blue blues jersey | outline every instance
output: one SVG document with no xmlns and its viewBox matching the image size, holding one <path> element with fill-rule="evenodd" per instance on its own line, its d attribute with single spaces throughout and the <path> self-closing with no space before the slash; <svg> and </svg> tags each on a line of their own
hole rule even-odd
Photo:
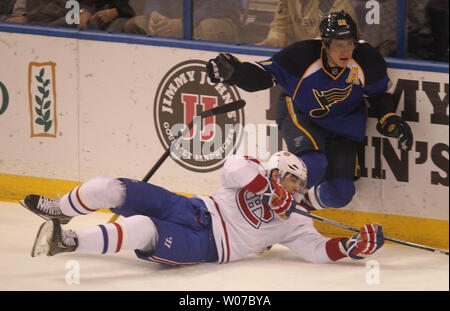
<svg viewBox="0 0 450 311">
<path fill-rule="evenodd" d="M 295 112 L 301 111 L 318 125 L 353 140 L 360 141 L 364 139 L 367 119 L 366 107 L 363 100 L 363 96 L 371 97 L 381 95 L 390 91 L 391 83 L 386 71 L 386 64 L 383 58 L 373 47 L 361 40 L 357 45 L 349 65 L 336 75 L 332 75 L 326 68 L 324 64 L 324 51 L 320 40 L 308 40 L 295 43 L 277 53 L 268 60 L 255 63 L 272 75 L 275 83 L 281 85 L 291 98 Z"/>
</svg>

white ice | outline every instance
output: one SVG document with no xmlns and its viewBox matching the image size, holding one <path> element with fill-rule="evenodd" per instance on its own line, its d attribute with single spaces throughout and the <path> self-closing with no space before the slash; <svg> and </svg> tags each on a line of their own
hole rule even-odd
<svg viewBox="0 0 450 311">
<path fill-rule="evenodd" d="M 222 265 L 208 263 L 199 265 L 179 267 L 169 267 L 137 259 L 133 252 L 124 252 L 112 255 L 63 254 L 52 257 L 40 257 L 32 258 L 30 254 L 32 245 L 39 226 L 44 220 L 21 207 L 18 203 L 0 202 L 0 290 L 5 291 L 51 290 L 64 291 L 90 290 L 185 291 L 300 291 L 307 290 L 320 291 L 324 290 L 331 291 L 384 291 L 449 290 L 449 257 L 401 245 L 387 244 L 377 253 L 361 261 L 345 259 L 335 263 L 318 265 L 308 263 L 297 257 L 286 248 L 276 245 L 269 251 L 261 255 L 252 255 L 243 260 Z M 107 222 L 112 214 L 104 213 L 95 213 L 74 219 L 64 227 L 75 229 L 83 228 Z M 79 269 L 79 285 L 74 277 L 77 265 Z"/>
</svg>

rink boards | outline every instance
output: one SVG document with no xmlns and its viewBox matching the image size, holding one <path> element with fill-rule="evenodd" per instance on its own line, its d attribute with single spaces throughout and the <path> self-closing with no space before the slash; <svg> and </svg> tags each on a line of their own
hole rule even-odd
<svg viewBox="0 0 450 311">
<path fill-rule="evenodd" d="M 198 112 L 239 99 L 246 100 L 247 106 L 241 111 L 203 120 L 186 139 L 187 152 L 181 155 L 188 156 L 191 150 L 194 159 L 167 159 L 150 181 L 175 192 L 208 194 L 220 187 L 220 169 L 227 155 L 232 153 L 253 155 L 265 163 L 271 153 L 284 147 L 275 126 L 276 92 L 269 90 L 251 93 L 223 85 L 210 83 L 204 72 L 204 62 L 216 56 L 221 47 L 197 47 L 190 49 L 175 40 L 143 40 L 126 42 L 123 36 L 94 34 L 91 39 L 81 38 L 77 32 L 48 30 L 37 34 L 7 32 L 0 26 L 0 182 L 0 198 L 4 200 L 19 200 L 32 191 L 54 197 L 97 175 L 102 175 L 142 179 L 173 140 L 170 129 L 179 124 L 188 123 Z M 448 187 L 448 73 L 394 68 L 388 68 L 393 84 L 397 110 L 411 125 L 416 140 L 410 152 L 399 152 L 396 140 L 381 137 L 375 130 L 376 118 L 369 118 L 365 150 L 359 158 L 362 178 L 356 182 L 357 196 L 345 210 L 325 210 L 317 213 L 354 226 L 373 221 L 381 222 L 393 237 L 448 249 L 448 218 L 449 210 Z M 238 49 L 236 54 L 243 62 L 268 59 L 267 53 L 251 55 Z M 330 235 L 341 234 L 337 229 L 318 224 L 320 230 Z M 194 145 L 193 137 L 199 137 L 199 146 Z M 232 50 L 232 46 L 224 44 L 224 49 Z"/>
</svg>

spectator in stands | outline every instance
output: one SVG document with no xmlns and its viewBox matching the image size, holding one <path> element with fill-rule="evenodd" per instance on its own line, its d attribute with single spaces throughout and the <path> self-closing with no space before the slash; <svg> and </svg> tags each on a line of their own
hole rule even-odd
<svg viewBox="0 0 450 311">
<path fill-rule="evenodd" d="M 427 4 L 426 11 L 430 21 L 431 30 L 431 34 L 433 39 L 433 43 L 431 49 L 434 55 L 432 57 L 433 60 L 449 62 L 449 0 L 430 0 Z"/>
<path fill-rule="evenodd" d="M 431 0 L 427 1 L 417 0 L 408 0 L 407 5 L 407 26 L 408 58 L 447 61 L 448 61 L 448 0 Z M 380 24 L 369 24 L 365 22 L 366 16 L 370 8 L 365 8 L 367 0 L 351 0 L 360 21 L 361 38 L 371 43 L 384 56 L 395 57 L 397 48 L 397 1 L 385 0 L 378 0 L 380 7 Z"/>
<path fill-rule="evenodd" d="M 373 46 L 377 48 L 381 55 L 386 56 L 395 56 L 396 52 L 397 28 L 397 1 L 387 0 L 378 0 L 379 6 L 379 23 L 368 23 L 366 19 L 367 15 L 371 15 L 372 7 L 366 8 L 367 0 L 350 0 L 355 10 L 359 21 L 359 30 L 362 39 L 368 42 Z"/>
<path fill-rule="evenodd" d="M 21 16 L 26 13 L 25 12 L 25 0 L 2 0 L 0 3 L 0 21 L 5 21 L 8 19 L 15 17 Z"/>
<path fill-rule="evenodd" d="M 114 32 L 121 32 L 126 21 L 131 17 L 135 15 L 134 11 L 128 3 L 128 0 L 79 0 L 81 8 L 80 13 L 80 25 L 68 25 L 66 21 L 66 15 L 68 11 L 66 7 L 66 0 L 17 0 L 16 6 L 25 4 L 25 10 L 18 16 L 9 18 L 5 21 L 9 22 L 33 24 L 38 24 L 50 26 L 71 27 L 77 27 L 80 29 L 99 29 Z"/>
<path fill-rule="evenodd" d="M 81 8 L 80 22 L 79 29 L 88 29 L 105 30 L 109 32 L 122 32 L 125 24 L 127 20 L 135 16 L 135 13 L 128 0 L 79 0 Z"/>
<path fill-rule="evenodd" d="M 195 0 L 193 4 L 194 33 L 193 36 L 195 40 L 204 40 L 230 42 L 238 42 L 238 28 L 240 21 L 240 14 L 242 10 L 242 5 L 240 0 Z M 183 25 L 182 21 L 183 7 L 183 2 L 179 0 L 168 1 L 164 0 L 147 1 L 146 14 L 130 19 L 125 26 L 125 33 L 146 34 L 153 36 L 159 36 L 181 38 L 183 34 Z"/>
<path fill-rule="evenodd" d="M 16 16 L 13 16 L 5 20 L 8 22 L 19 23 L 38 24 L 54 26 L 66 26 L 65 17 L 67 10 L 65 7 L 66 0 L 27 0 L 25 1 L 17 0 L 16 4 L 14 8 Z"/>
<path fill-rule="evenodd" d="M 448 61 L 448 0 L 443 1 L 439 0 L 422 1 L 418 0 L 409 0 L 407 3 L 407 53 L 408 58 L 439 61 Z"/>
<path fill-rule="evenodd" d="M 356 16 L 355 12 L 349 0 L 322 0 L 318 1 L 306 0 L 280 0 L 273 20 L 270 25 L 269 32 L 266 39 L 256 44 L 261 45 L 277 47 L 284 47 L 293 42 L 316 38 L 320 38 L 319 27 L 322 16 L 330 12 L 334 12 L 344 10 L 352 16 Z M 357 17 L 354 21 L 357 22 Z"/>
</svg>

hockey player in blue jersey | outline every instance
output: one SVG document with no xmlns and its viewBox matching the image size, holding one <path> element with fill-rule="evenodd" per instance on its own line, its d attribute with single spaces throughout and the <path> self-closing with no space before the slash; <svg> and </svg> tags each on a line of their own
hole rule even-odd
<svg viewBox="0 0 450 311">
<path fill-rule="evenodd" d="M 354 180 L 358 177 L 356 144 L 364 140 L 367 118 L 366 106 L 363 97 L 367 98 L 378 116 L 377 130 L 384 136 L 398 138 L 399 148 L 410 151 L 413 143 L 412 131 L 407 123 L 395 113 L 393 98 L 391 91 L 392 84 L 386 72 L 386 63 L 380 54 L 366 42 L 358 40 L 357 27 L 350 15 L 342 11 L 326 15 L 320 25 L 321 39 L 297 42 L 285 48 L 267 60 L 252 63 L 242 62 L 230 54 L 221 54 L 208 62 L 206 69 L 211 80 L 237 86 L 250 92 L 266 89 L 278 84 L 283 87 L 285 93 L 281 96 L 277 111 L 277 123 L 290 152 L 301 158 L 306 165 L 309 173 L 307 183 L 308 192 L 303 202 L 314 210 L 328 207 L 339 208 L 350 203 L 355 193 Z"/>
</svg>

